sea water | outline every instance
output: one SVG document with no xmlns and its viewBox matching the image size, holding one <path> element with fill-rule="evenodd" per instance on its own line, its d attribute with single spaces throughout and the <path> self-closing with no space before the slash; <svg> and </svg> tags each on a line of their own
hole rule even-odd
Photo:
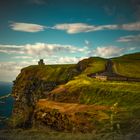
<svg viewBox="0 0 140 140">
<path fill-rule="evenodd" d="M 0 129 L 4 128 L 6 127 L 5 122 L 4 124 L 2 120 L 1 122 L 1 120 L 9 118 L 11 116 L 13 105 L 13 99 L 10 95 L 9 97 L 1 99 L 0 100 Z M 0 97 L 4 96 L 5 95 L 10 94 L 12 89 L 12 83 L 10 83 L 0 82 Z"/>
</svg>

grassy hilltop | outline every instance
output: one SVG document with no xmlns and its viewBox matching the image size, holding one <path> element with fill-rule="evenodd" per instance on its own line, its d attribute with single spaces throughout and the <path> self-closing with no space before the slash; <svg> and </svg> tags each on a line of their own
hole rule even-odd
<svg viewBox="0 0 140 140">
<path fill-rule="evenodd" d="M 114 71 L 119 74 L 130 77 L 140 78 L 140 53 L 136 53 L 134 54 L 130 54 L 126 55 L 116 58 L 114 58 L 112 59 L 114 63 Z"/>
</svg>

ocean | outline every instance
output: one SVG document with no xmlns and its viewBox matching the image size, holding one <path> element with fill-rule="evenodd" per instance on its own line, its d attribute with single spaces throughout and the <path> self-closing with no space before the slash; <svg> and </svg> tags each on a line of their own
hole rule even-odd
<svg viewBox="0 0 140 140">
<path fill-rule="evenodd" d="M 2 99 L 0 99 L 0 123 L 0 129 L 3 128 L 7 127 L 6 126 L 3 122 L 4 121 L 1 121 L 2 120 L 5 118 L 9 118 L 11 116 L 13 105 L 14 100 L 13 99 L 10 95 L 9 97 Z M 12 89 L 12 83 L 0 82 L 0 97 L 4 96 L 5 95 L 10 94 Z"/>
</svg>

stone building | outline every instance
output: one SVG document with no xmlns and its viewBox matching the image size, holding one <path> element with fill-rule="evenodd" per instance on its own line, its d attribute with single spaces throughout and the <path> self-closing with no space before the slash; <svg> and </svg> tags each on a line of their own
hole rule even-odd
<svg viewBox="0 0 140 140">
<path fill-rule="evenodd" d="M 38 65 L 42 65 L 41 66 L 46 64 L 44 63 L 43 59 L 41 59 L 38 61 Z"/>
</svg>

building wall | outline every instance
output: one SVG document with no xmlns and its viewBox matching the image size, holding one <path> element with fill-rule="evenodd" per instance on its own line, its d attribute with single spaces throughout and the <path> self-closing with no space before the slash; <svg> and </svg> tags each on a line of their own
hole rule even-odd
<svg viewBox="0 0 140 140">
<path fill-rule="evenodd" d="M 95 78 L 102 81 L 106 81 L 107 80 L 107 76 L 95 76 Z"/>
</svg>

